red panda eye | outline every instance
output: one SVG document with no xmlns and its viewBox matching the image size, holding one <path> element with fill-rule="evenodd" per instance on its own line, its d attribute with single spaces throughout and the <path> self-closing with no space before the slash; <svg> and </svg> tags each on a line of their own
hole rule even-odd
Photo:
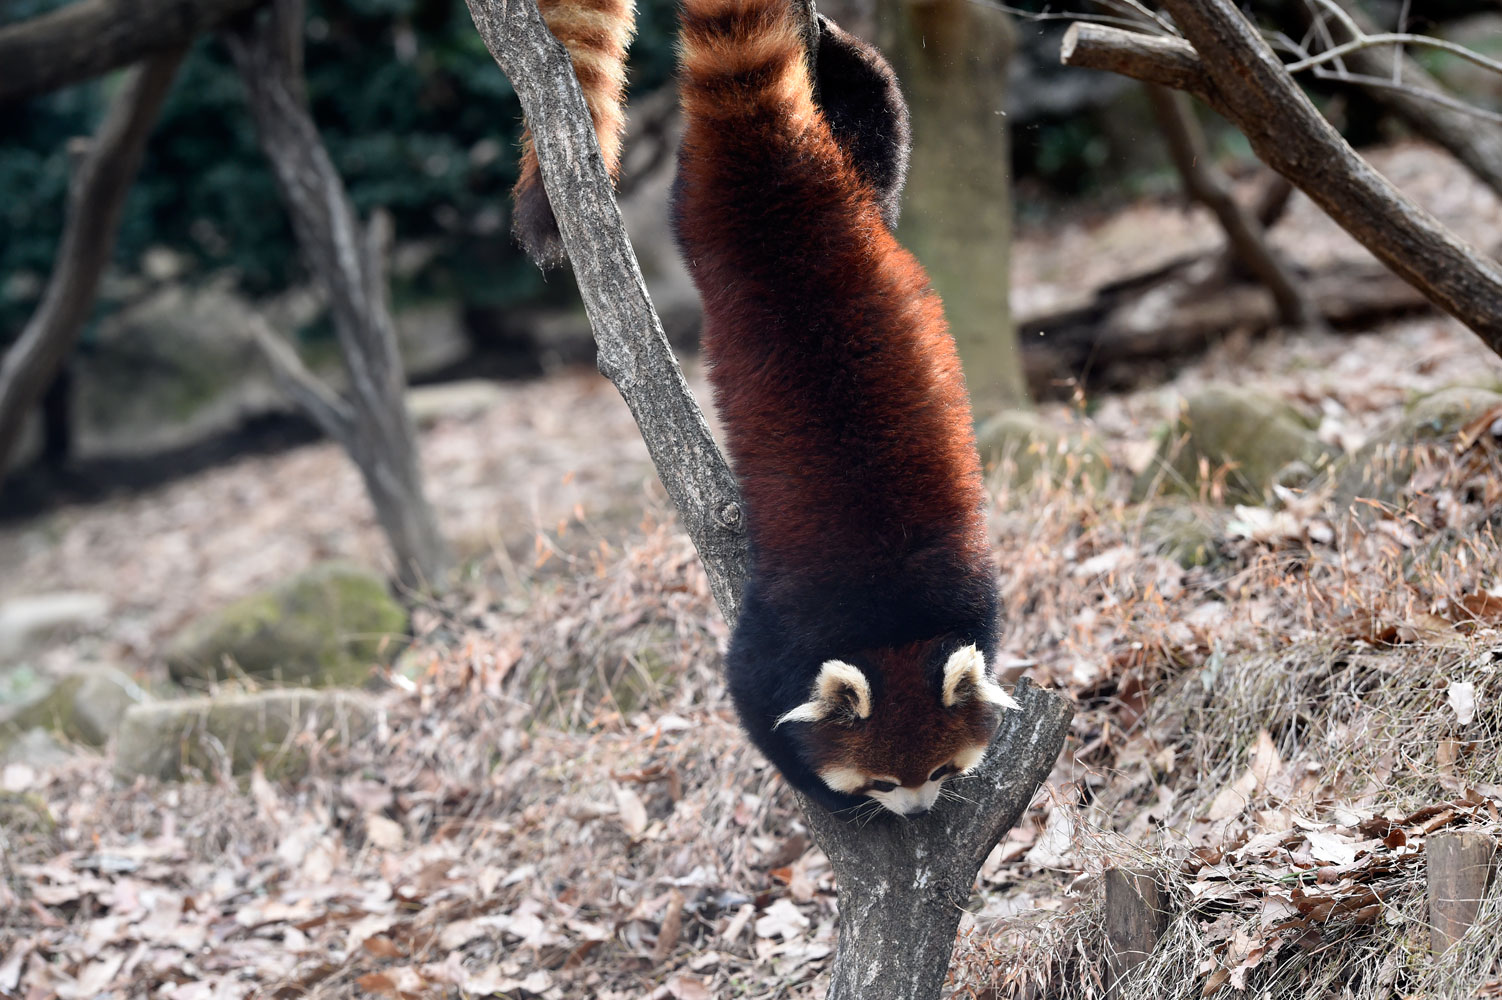
<svg viewBox="0 0 1502 1000">
<path fill-rule="evenodd" d="M 957 768 L 951 763 L 940 767 L 933 772 L 930 776 L 930 781 L 938 781 L 947 776 L 956 772 Z"/>
<path fill-rule="evenodd" d="M 869 790 L 883 793 L 892 791 L 897 787 L 896 783 L 888 781 L 875 781 L 869 786 Z"/>
</svg>

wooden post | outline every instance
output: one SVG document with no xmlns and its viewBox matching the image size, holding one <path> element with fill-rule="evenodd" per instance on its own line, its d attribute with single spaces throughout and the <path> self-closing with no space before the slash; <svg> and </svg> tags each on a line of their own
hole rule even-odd
<svg viewBox="0 0 1502 1000">
<path fill-rule="evenodd" d="M 1167 899 L 1153 872 L 1146 869 L 1108 869 L 1104 875 L 1105 915 L 1108 996 L 1118 996 L 1118 983 L 1131 970 L 1149 958 L 1166 927 L 1168 916 Z"/>
<path fill-rule="evenodd" d="M 1463 936 L 1476 919 L 1493 870 L 1495 844 L 1489 835 L 1461 832 L 1431 835 L 1427 841 L 1428 879 L 1428 896 L 1431 930 L 1431 951 L 1435 954 L 1442 953 Z"/>
</svg>

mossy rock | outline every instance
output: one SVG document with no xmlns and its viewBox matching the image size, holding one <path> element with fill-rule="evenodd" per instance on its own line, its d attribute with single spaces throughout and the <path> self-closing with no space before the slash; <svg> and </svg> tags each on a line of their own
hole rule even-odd
<svg viewBox="0 0 1502 1000">
<path fill-rule="evenodd" d="M 1335 456 L 1334 449 L 1320 441 L 1310 420 L 1289 404 L 1265 393 L 1228 386 L 1213 386 L 1189 397 L 1179 420 L 1162 431 L 1156 456 L 1133 485 L 1133 499 L 1140 501 L 1162 493 L 1198 497 L 1210 491 L 1215 479 L 1223 477 L 1225 502 L 1262 504 L 1273 486 L 1292 476 L 1307 481 L 1311 472 L 1325 468 Z"/>
<path fill-rule="evenodd" d="M 7 745 L 29 730 L 38 729 L 61 736 L 70 741 L 96 747 L 103 746 L 113 735 L 123 713 L 130 707 L 146 700 L 146 693 L 128 676 L 114 668 L 94 667 L 61 677 L 43 694 L 0 715 L 0 745 Z"/>
<path fill-rule="evenodd" d="M 1225 560 L 1220 544 L 1226 533 L 1224 515 L 1213 509 L 1171 500 L 1151 505 L 1145 510 L 1142 520 L 1142 539 L 1160 555 L 1172 559 L 1185 569 L 1216 565 Z"/>
<path fill-rule="evenodd" d="M 164 655 L 173 681 L 192 687 L 238 674 L 289 685 L 356 686 L 369 679 L 372 665 L 388 663 L 403 647 L 408 615 L 388 593 L 384 580 L 360 569 L 334 564 L 312 569 L 273 588 L 242 599 L 188 626 L 170 641 Z"/>
<path fill-rule="evenodd" d="M 1334 501 L 1339 509 L 1373 510 L 1370 504 L 1356 504 L 1358 498 L 1375 500 L 1385 504 L 1397 503 L 1410 480 L 1424 451 L 1447 448 L 1464 426 L 1495 407 L 1502 406 L 1502 394 L 1486 389 L 1470 387 L 1451 387 L 1416 400 L 1398 421 L 1376 435 L 1358 450 L 1336 463 L 1329 473 L 1334 483 Z"/>
<path fill-rule="evenodd" d="M 259 692 L 189 698 L 134 706 L 124 716 L 116 742 L 115 775 L 125 781 L 140 776 L 174 781 L 197 773 L 210 778 L 225 772 L 242 775 L 260 763 L 273 778 L 296 779 L 307 772 L 313 747 L 301 736 L 311 734 L 317 747 L 342 746 L 370 732 L 378 713 L 372 697 L 361 692 L 302 689 L 278 689 Z"/>
<path fill-rule="evenodd" d="M 1051 485 L 1088 486 L 1098 492 L 1105 488 L 1110 469 L 1109 461 L 1099 441 L 1083 433 L 1060 426 L 1031 410 L 1006 410 L 988 419 L 977 429 L 977 444 L 983 463 L 988 470 L 999 469 L 1013 487 L 1025 487 L 1044 480 Z"/>
</svg>

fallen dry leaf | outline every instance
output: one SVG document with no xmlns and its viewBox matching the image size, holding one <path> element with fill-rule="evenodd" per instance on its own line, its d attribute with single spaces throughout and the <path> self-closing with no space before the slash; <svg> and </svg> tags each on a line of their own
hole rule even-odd
<svg viewBox="0 0 1502 1000">
<path fill-rule="evenodd" d="M 1462 726 L 1468 726 L 1475 717 L 1477 705 L 1474 684 L 1469 682 L 1450 682 L 1446 689 L 1446 700 Z"/>
</svg>

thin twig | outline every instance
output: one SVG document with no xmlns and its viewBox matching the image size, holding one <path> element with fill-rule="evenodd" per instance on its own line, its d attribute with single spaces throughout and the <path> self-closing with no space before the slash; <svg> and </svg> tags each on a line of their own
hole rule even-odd
<svg viewBox="0 0 1502 1000">
<path fill-rule="evenodd" d="M 1384 46 L 1401 46 L 1407 44 L 1436 49 L 1449 53 L 1495 73 L 1502 74 L 1502 62 L 1492 59 L 1462 45 L 1428 35 L 1404 33 L 1381 33 L 1364 35 L 1286 66 L 1286 70 L 1291 74 L 1300 72 L 1340 58 L 1352 52 Z"/>
</svg>

